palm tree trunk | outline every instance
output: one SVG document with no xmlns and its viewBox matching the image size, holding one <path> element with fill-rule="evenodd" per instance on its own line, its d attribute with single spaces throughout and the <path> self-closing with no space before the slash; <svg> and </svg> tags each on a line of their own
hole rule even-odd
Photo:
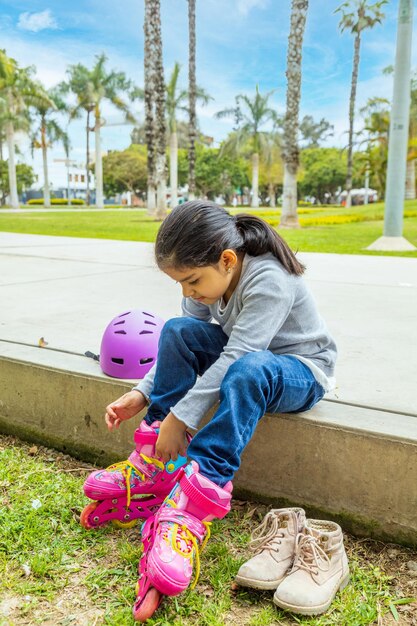
<svg viewBox="0 0 417 626">
<path fill-rule="evenodd" d="M 90 110 L 87 110 L 86 133 L 86 206 L 90 205 L 90 197 L 89 176 L 89 136 L 90 130 L 89 126 Z"/>
<path fill-rule="evenodd" d="M 195 13 L 196 9 L 195 0 L 188 0 L 189 39 L 189 129 L 189 175 L 188 179 L 189 193 L 189 200 L 195 199 L 196 188 L 195 177 L 195 144 L 197 132 L 196 125 L 196 42 Z"/>
<path fill-rule="evenodd" d="M 152 10 L 152 0 L 145 0 L 144 39 L 144 97 L 145 119 L 145 130 L 147 150 L 147 211 L 149 215 L 154 215 L 156 206 L 155 169 L 155 127 L 153 99 L 154 97 L 154 64 L 153 27 L 151 14 Z"/>
<path fill-rule="evenodd" d="M 259 185 L 259 154 L 255 152 L 252 156 L 252 197 L 251 208 L 259 208 L 259 191 L 258 193 Z"/>
<path fill-rule="evenodd" d="M 157 193 L 156 218 L 162 220 L 166 214 L 166 123 L 165 100 L 166 89 L 164 78 L 162 48 L 161 21 L 160 16 L 160 0 L 152 0 L 151 4 L 152 8 L 151 13 L 153 39 L 155 55 L 154 59 L 155 81 L 155 116 L 156 138 L 156 189 Z"/>
<path fill-rule="evenodd" d="M 41 125 L 41 144 L 43 164 L 44 182 L 44 192 L 43 190 L 44 198 L 44 205 L 46 208 L 50 208 L 50 197 L 49 180 L 48 173 L 47 150 L 47 146 L 46 133 L 45 120 L 42 116 Z"/>
<path fill-rule="evenodd" d="M 288 42 L 287 63 L 287 86 L 286 113 L 284 123 L 284 142 L 283 149 L 284 169 L 283 192 L 283 202 L 280 226 L 294 228 L 299 227 L 297 211 L 297 175 L 299 164 L 298 132 L 299 124 L 299 112 L 301 93 L 301 68 L 303 39 L 308 9 L 308 0 L 292 0 L 290 33 Z"/>
<path fill-rule="evenodd" d="M 347 166 L 346 191 L 347 190 L 346 207 L 351 207 L 351 196 L 353 172 L 353 143 L 354 123 L 356 96 L 357 87 L 360 55 L 360 32 L 355 36 L 354 47 L 354 54 L 351 89 L 349 109 L 349 134 L 348 143 Z"/>
<path fill-rule="evenodd" d="M 295 228 L 299 227 L 299 224 L 297 210 L 297 173 L 284 162 L 283 196 L 283 206 L 280 227 L 289 228 Z M 283 216 L 285 211 L 285 217 Z"/>
<path fill-rule="evenodd" d="M 171 199 L 171 203 L 170 205 L 173 209 L 178 203 L 178 139 L 176 131 L 172 131 L 170 137 L 170 177 Z"/>
<path fill-rule="evenodd" d="M 406 181 L 406 196 L 405 194 L 406 199 L 412 199 L 412 200 L 416 199 L 416 182 L 415 163 L 415 159 L 407 160 Z"/>
<path fill-rule="evenodd" d="M 96 196 L 96 207 L 101 209 L 104 207 L 103 198 L 103 176 L 102 163 L 101 140 L 101 120 L 99 108 L 97 105 L 95 113 L 95 174 Z"/>
<path fill-rule="evenodd" d="M 8 150 L 8 164 L 9 184 L 10 202 L 11 208 L 16 210 L 20 208 L 19 203 L 17 188 L 17 184 L 15 160 L 15 154 L 14 131 L 13 123 L 9 120 L 6 124 L 6 135 Z"/>
</svg>

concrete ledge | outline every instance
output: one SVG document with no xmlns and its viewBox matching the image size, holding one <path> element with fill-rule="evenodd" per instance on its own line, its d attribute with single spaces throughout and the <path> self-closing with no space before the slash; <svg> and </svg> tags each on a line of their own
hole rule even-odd
<svg viewBox="0 0 417 626">
<path fill-rule="evenodd" d="M 246 450 L 235 483 L 235 494 L 279 505 L 292 503 L 304 506 L 311 516 L 321 516 L 341 521 L 344 529 L 368 536 L 417 546 L 417 417 L 325 401 L 310 412 L 297 415 L 266 415 Z M 104 376 L 96 363 L 81 356 L 4 343 L 0 345 L 0 431 L 52 446 L 101 465 L 126 457 L 132 447 L 132 435 L 138 421 L 128 423 L 116 433 L 109 434 L 104 425 L 103 410 L 107 403 L 133 386 L 127 381 L 118 381 Z"/>
</svg>

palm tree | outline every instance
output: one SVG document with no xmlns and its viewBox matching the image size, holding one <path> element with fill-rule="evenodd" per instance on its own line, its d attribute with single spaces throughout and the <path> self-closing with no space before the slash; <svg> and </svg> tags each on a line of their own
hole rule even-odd
<svg viewBox="0 0 417 626">
<path fill-rule="evenodd" d="M 255 96 L 252 99 L 246 95 L 240 94 L 235 98 L 236 106 L 231 108 L 225 109 L 219 112 L 214 115 L 219 119 L 233 116 L 238 127 L 229 137 L 222 148 L 222 152 L 232 152 L 237 153 L 249 150 L 252 162 L 252 201 L 251 206 L 256 209 L 259 205 L 259 198 L 258 194 L 259 182 L 259 159 L 260 153 L 265 152 L 268 148 L 268 132 L 260 130 L 263 125 L 272 121 L 276 126 L 279 121 L 276 112 L 268 106 L 268 101 L 274 91 L 267 92 L 265 95 L 261 94 L 257 84 Z M 243 113 L 241 106 L 245 107 Z"/>
<path fill-rule="evenodd" d="M 50 207 L 50 193 L 48 175 L 47 148 L 57 142 L 62 142 L 67 155 L 69 148 L 69 139 L 67 133 L 63 130 L 54 116 L 58 112 L 68 112 L 68 107 L 62 99 L 59 91 L 57 88 L 46 91 L 49 98 L 50 102 L 38 102 L 32 107 L 39 118 L 39 126 L 32 135 L 32 148 L 39 148 L 42 150 L 44 179 L 44 204 L 46 208 Z"/>
<path fill-rule="evenodd" d="M 153 31 L 152 33 L 153 24 L 151 18 L 152 0 L 145 0 L 144 31 L 144 97 L 145 119 L 145 133 L 147 149 L 147 208 L 148 214 L 153 215 L 156 207 L 155 156 L 155 130 L 154 107 L 154 68 L 155 64 L 154 60 Z"/>
<path fill-rule="evenodd" d="M 301 93 L 301 68 L 303 39 L 308 8 L 308 0 L 292 0 L 290 29 L 287 54 L 287 83 L 286 112 L 284 123 L 283 155 L 284 165 L 283 200 L 280 227 L 299 227 L 297 212 L 297 175 L 299 164 L 298 132 L 299 124 L 299 112 Z"/>
<path fill-rule="evenodd" d="M 367 29 L 372 29 L 376 24 L 381 23 L 385 16 L 381 9 L 389 0 L 380 0 L 371 4 L 366 0 L 347 0 L 338 7 L 335 12 L 341 15 L 339 26 L 341 33 L 348 29 L 355 36 L 354 43 L 354 52 L 350 99 L 349 108 L 349 128 L 348 149 L 347 168 L 346 189 L 347 193 L 346 206 L 351 207 L 351 197 L 353 166 L 353 142 L 355 110 L 356 96 L 360 58 L 360 49 L 362 32 Z"/>
<path fill-rule="evenodd" d="M 195 143 L 197 134 L 196 111 L 196 94 L 197 90 L 196 81 L 196 31 L 195 24 L 196 4 L 195 0 L 188 0 L 189 45 L 189 86 L 188 90 L 189 102 L 189 150 L 188 154 L 189 166 L 189 175 L 188 179 L 189 193 L 189 199 L 194 199 L 196 190 L 195 175 Z"/>
<path fill-rule="evenodd" d="M 177 111 L 189 112 L 186 104 L 188 97 L 188 92 L 185 90 L 178 90 L 177 86 L 179 74 L 181 67 L 178 63 L 175 63 L 170 79 L 166 86 L 166 106 L 169 135 L 170 155 L 170 177 L 171 199 L 171 207 L 176 206 L 178 199 L 178 170 L 178 130 Z M 196 92 L 196 100 L 200 100 L 203 104 L 207 104 L 211 98 L 201 87 L 197 87 Z"/>
<path fill-rule="evenodd" d="M 127 121 L 135 121 L 129 109 L 128 105 L 119 94 L 126 92 L 131 93 L 132 85 L 123 72 L 112 71 L 108 72 L 105 66 L 107 59 L 106 54 L 97 55 L 94 67 L 90 70 L 80 63 L 69 66 L 67 73 L 69 78 L 68 83 L 63 85 L 64 90 L 71 91 L 76 95 L 77 103 L 70 114 L 75 118 L 81 110 L 87 111 L 87 182 L 89 174 L 88 169 L 89 165 L 88 142 L 89 131 L 93 130 L 95 134 L 95 168 L 96 190 L 96 204 L 97 208 L 103 208 L 103 186 L 101 140 L 101 128 L 104 124 L 101 114 L 103 100 L 109 100 L 116 108 L 124 113 Z M 89 115 L 94 112 L 94 127 L 90 130 L 89 121 Z"/>
<path fill-rule="evenodd" d="M 164 76 L 162 49 L 161 18 L 160 15 L 160 0 L 149 0 L 150 4 L 150 10 L 151 34 L 153 41 L 154 55 L 153 59 L 155 112 L 154 118 L 155 122 L 155 132 L 156 154 L 155 170 L 156 178 L 156 218 L 162 220 L 166 214 L 166 119 L 165 102 L 166 98 Z"/>
<path fill-rule="evenodd" d="M 20 68 L 15 60 L 7 56 L 5 50 L 0 50 L 0 100 L 2 104 L 2 120 L 5 126 L 8 151 L 8 165 L 10 196 L 10 203 L 13 209 L 19 209 L 19 202 L 17 188 L 15 156 L 15 130 L 28 131 L 30 123 L 28 112 L 28 106 L 40 103 L 50 103 L 48 96 L 40 84 L 32 79 L 34 69 L 30 67 L 26 68 Z"/>
</svg>

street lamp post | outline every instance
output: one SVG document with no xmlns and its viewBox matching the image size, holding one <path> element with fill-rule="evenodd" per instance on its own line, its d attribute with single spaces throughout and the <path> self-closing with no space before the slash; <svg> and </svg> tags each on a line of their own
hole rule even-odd
<svg viewBox="0 0 417 626">
<path fill-rule="evenodd" d="M 403 230 L 403 214 L 405 194 L 406 166 L 409 124 L 410 98 L 410 77 L 413 11 L 413 0 L 400 0 L 399 5 L 396 54 L 395 63 L 393 97 L 390 120 L 387 177 L 385 202 L 384 235 L 368 247 L 368 250 L 403 251 L 415 250 L 416 248 L 402 236 Z"/>
</svg>

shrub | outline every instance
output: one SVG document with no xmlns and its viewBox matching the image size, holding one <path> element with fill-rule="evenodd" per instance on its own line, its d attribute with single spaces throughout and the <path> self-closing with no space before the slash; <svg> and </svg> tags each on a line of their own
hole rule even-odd
<svg viewBox="0 0 417 626">
<path fill-rule="evenodd" d="M 51 205 L 68 205 L 67 199 L 63 198 L 51 198 Z M 44 198 L 37 198 L 35 199 L 31 199 L 26 203 L 29 205 L 44 205 Z M 84 205 L 85 201 L 82 199 L 76 198 L 72 198 L 69 205 Z"/>
</svg>

